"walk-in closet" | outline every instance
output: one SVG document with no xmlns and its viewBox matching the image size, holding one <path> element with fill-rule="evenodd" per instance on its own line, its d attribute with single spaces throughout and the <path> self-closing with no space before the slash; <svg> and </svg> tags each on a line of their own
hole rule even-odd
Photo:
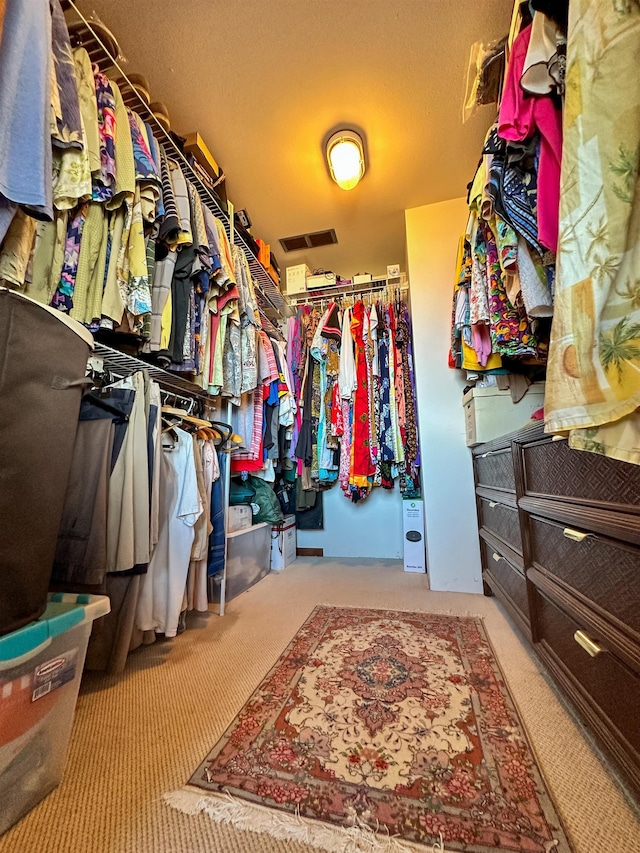
<svg viewBox="0 0 640 853">
<path fill-rule="evenodd" d="M 640 850 L 640 298 L 640 82 L 640 6 L 631 0 L 462 0 L 288 0 L 161 4 L 145 0 L 0 0 L 0 853 L 304 853 L 586 853 Z"/>
</svg>

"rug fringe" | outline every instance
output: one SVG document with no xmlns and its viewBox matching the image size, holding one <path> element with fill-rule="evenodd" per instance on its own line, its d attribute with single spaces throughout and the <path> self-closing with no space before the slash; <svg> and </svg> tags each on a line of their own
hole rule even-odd
<svg viewBox="0 0 640 853">
<path fill-rule="evenodd" d="M 426 853 L 429 849 L 374 830 L 371 826 L 356 818 L 356 825 L 346 828 L 336 827 L 295 814 L 280 812 L 260 805 L 237 800 L 229 794 L 204 794 L 197 789 L 188 787 L 162 795 L 165 802 L 174 809 L 192 816 L 203 812 L 215 822 L 228 824 L 238 829 L 258 833 L 265 833 L 278 840 L 294 840 L 328 853 L 409 853 L 414 850 Z M 441 835 L 431 849 L 435 853 L 446 853 Z"/>
</svg>

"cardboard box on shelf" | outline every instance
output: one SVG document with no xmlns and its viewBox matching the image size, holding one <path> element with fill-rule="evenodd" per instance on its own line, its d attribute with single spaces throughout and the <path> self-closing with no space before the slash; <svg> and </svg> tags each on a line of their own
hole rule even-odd
<svg viewBox="0 0 640 853">
<path fill-rule="evenodd" d="M 337 278 L 334 273 L 328 271 L 326 272 L 312 275 L 307 278 L 307 289 L 315 289 L 336 286 Z"/>
<path fill-rule="evenodd" d="M 207 172 L 217 179 L 220 174 L 220 168 L 203 139 L 197 131 L 187 134 L 184 145 L 185 153 L 192 154 L 195 158 Z"/>
<path fill-rule="evenodd" d="M 533 413 L 544 405 L 545 382 L 532 384 L 519 402 L 514 404 L 509 390 L 502 391 L 495 386 L 480 388 L 472 388 L 463 397 L 467 446 L 471 447 L 485 442 L 514 431 L 526 425 Z"/>
<path fill-rule="evenodd" d="M 227 533 L 233 533 L 251 527 L 253 522 L 252 508 L 247 505 L 240 505 L 238 506 L 229 506 L 228 511 L 228 529 Z"/>
<path fill-rule="evenodd" d="M 288 266 L 286 269 L 286 294 L 294 294 L 303 293 L 307 288 L 306 281 L 312 275 L 309 267 L 305 264 L 299 264 L 294 266 Z"/>
</svg>

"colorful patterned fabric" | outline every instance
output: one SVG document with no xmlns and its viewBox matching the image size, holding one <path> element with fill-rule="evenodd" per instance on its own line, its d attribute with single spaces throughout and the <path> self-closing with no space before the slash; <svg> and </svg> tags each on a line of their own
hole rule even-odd
<svg viewBox="0 0 640 853">
<path fill-rule="evenodd" d="M 504 207 L 505 217 L 517 233 L 521 235 L 540 253 L 544 254 L 545 250 L 540 243 L 538 237 L 537 208 L 537 184 L 535 158 L 537 151 L 524 148 L 508 154 L 507 160 L 502 176 L 501 196 Z M 535 146 L 536 143 L 534 139 L 531 144 Z"/>
<path fill-rule="evenodd" d="M 136 177 L 136 181 L 151 181 L 158 182 L 160 181 L 152 155 L 147 140 L 143 134 L 142 130 L 140 117 L 135 114 L 131 111 L 127 110 L 128 119 L 133 149 Z"/>
<path fill-rule="evenodd" d="M 98 125 L 100 145 L 100 171 L 93 179 L 93 201 L 105 201 L 113 197 L 116 180 L 115 139 L 116 104 L 110 82 L 107 77 L 95 67 L 94 74 L 98 112 Z"/>
<path fill-rule="evenodd" d="M 488 281 L 486 265 L 487 252 L 485 232 L 481 224 L 478 224 L 473 238 L 473 252 L 470 259 L 471 263 L 471 272 L 469 290 L 470 315 L 469 320 L 470 325 L 490 322 L 490 311 L 488 295 Z M 460 278 L 466 278 L 469 272 L 469 259 L 463 255 L 463 265 L 460 272 Z"/>
<path fill-rule="evenodd" d="M 334 403 L 338 386 L 338 381 L 340 358 L 337 339 L 326 339 L 326 388 L 324 396 L 325 423 L 329 425 L 326 437 L 326 441 L 327 447 L 334 449 L 338 447 L 337 435 L 331 430 L 331 425 L 334 421 L 333 412 Z"/>
<path fill-rule="evenodd" d="M 484 226 L 487 255 L 486 266 L 490 290 L 491 326 L 491 340 L 493 350 L 503 355 L 513 357 L 530 356 L 535 357 L 537 353 L 537 341 L 531 330 L 530 324 L 521 302 L 515 306 L 509 302 L 504 284 L 498 256 L 498 251 L 493 234 L 488 226 Z"/>
<path fill-rule="evenodd" d="M 572 0 L 569 10 L 565 115 L 565 136 L 563 154 L 558 271 L 545 402 L 546 429 L 551 432 L 569 431 L 569 446 L 640 464 L 640 296 L 640 74 L 640 7 L 637 2 L 593 2 Z"/>
<path fill-rule="evenodd" d="M 147 261 L 147 251 L 145 238 L 139 184 L 135 191 L 128 237 L 127 258 L 128 282 L 127 280 L 125 307 L 134 318 L 151 312 L 152 308 Z"/>
<path fill-rule="evenodd" d="M 61 149 L 71 148 L 83 149 L 83 135 L 73 57 L 68 30 L 59 0 L 50 0 L 53 56 L 58 100 L 60 110 L 56 117 L 55 131 L 52 135 L 52 144 Z"/>
<path fill-rule="evenodd" d="M 89 205 L 85 203 L 78 210 L 69 223 L 65 243 L 63 263 L 60 282 L 52 299 L 51 306 L 68 313 L 73 307 L 73 299 L 82 235 Z"/>
<path fill-rule="evenodd" d="M 367 488 L 369 484 L 369 478 L 375 474 L 375 466 L 371 461 L 369 421 L 370 417 L 370 399 L 367 361 L 364 338 L 364 323 L 365 307 L 362 301 L 358 301 L 354 306 L 352 312 L 352 331 L 355 342 L 355 353 L 357 386 L 354 397 L 354 407 L 352 441 L 352 461 L 350 477 L 350 485 Z"/>
<path fill-rule="evenodd" d="M 339 471 L 339 484 L 346 498 L 350 498 L 351 494 L 349 481 L 350 479 L 352 432 L 353 410 L 353 400 L 341 399 L 342 415 L 342 424 L 343 432 L 341 442 L 340 462 Z"/>
<path fill-rule="evenodd" d="M 413 356 L 413 340 L 411 320 L 407 304 L 402 302 L 403 325 L 405 337 L 403 352 L 407 365 L 405 373 L 405 392 L 410 410 L 408 414 L 408 430 L 414 434 L 410 439 L 411 447 L 415 447 L 415 453 L 411 456 L 411 460 L 416 466 L 420 466 L 420 453 L 418 429 L 418 415 L 415 372 Z"/>
<path fill-rule="evenodd" d="M 405 460 L 414 463 L 418 456 L 417 417 L 412 379 L 412 370 L 409 357 L 410 331 L 408 327 L 406 306 L 402 303 L 395 308 L 397 313 L 396 328 L 396 342 L 402 365 L 402 393 L 404 401 L 404 436 Z"/>
<path fill-rule="evenodd" d="M 54 150 L 52 157 L 53 180 L 52 185 L 54 209 L 59 210 L 69 210 L 75 208 L 79 202 L 88 201 L 92 196 L 92 178 L 89 163 L 88 153 L 84 148 L 80 150 L 71 147 L 60 150 Z"/>
<path fill-rule="evenodd" d="M 367 378 L 369 393 L 369 447 L 371 462 L 375 469 L 378 460 L 379 452 L 377 434 L 377 412 L 379 408 L 379 393 L 378 378 L 374 373 L 374 353 L 377 364 L 377 350 L 375 337 L 372 333 L 371 310 L 365 308 L 364 323 L 364 338 L 367 373 Z M 375 322 L 377 327 L 377 316 Z"/>
<path fill-rule="evenodd" d="M 378 344 L 380 373 L 380 403 L 378 421 L 378 440 L 380 452 L 380 458 L 382 462 L 395 462 L 395 442 L 391 412 L 390 371 L 390 336 L 388 324 L 384 322 L 379 332 Z"/>
<path fill-rule="evenodd" d="M 131 199 L 135 190 L 136 172 L 128 113 L 117 83 L 111 82 L 114 97 L 116 118 L 115 133 L 116 179 L 113 197 L 104 203 L 107 209 L 114 210 L 121 206 L 125 198 Z"/>
</svg>

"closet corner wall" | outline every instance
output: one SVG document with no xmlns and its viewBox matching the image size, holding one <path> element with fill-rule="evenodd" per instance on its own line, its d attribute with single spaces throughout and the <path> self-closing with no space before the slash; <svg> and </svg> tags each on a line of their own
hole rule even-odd
<svg viewBox="0 0 640 853">
<path fill-rule="evenodd" d="M 464 411 L 461 403 L 464 381 L 447 367 L 446 353 L 449 347 L 449 328 L 451 317 L 451 283 L 454 277 L 459 225 L 466 217 L 466 199 L 460 199 L 405 210 L 409 277 L 411 281 L 411 306 L 415 338 L 416 378 L 422 458 L 427 558 L 430 586 L 433 590 L 482 593 L 482 582 L 471 458 L 465 443 Z"/>
</svg>

